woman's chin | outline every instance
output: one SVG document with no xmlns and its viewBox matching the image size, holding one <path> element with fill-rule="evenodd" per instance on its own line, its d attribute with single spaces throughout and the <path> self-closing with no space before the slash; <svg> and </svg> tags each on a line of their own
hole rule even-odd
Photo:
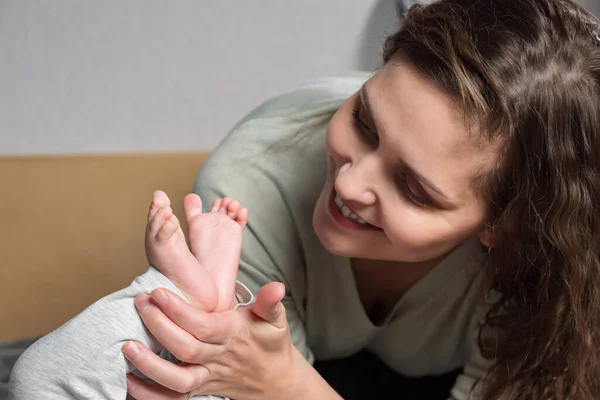
<svg viewBox="0 0 600 400">
<path fill-rule="evenodd" d="M 333 237 L 326 235 L 321 236 L 317 232 L 317 236 L 318 236 L 324 248 L 329 252 L 338 256 L 350 258 L 355 258 L 358 256 L 356 252 L 352 251 L 351 247 Z"/>
<path fill-rule="evenodd" d="M 356 251 L 358 247 L 356 243 L 347 237 L 343 237 L 340 232 L 333 229 L 331 225 L 324 221 L 322 216 L 318 216 L 316 212 L 313 221 L 313 226 L 316 234 L 323 247 L 329 252 L 336 255 L 349 258 L 355 258 L 360 256 Z"/>
</svg>

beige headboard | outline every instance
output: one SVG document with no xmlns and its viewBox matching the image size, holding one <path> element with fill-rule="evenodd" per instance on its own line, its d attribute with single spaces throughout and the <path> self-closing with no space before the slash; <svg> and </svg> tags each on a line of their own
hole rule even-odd
<svg viewBox="0 0 600 400">
<path fill-rule="evenodd" d="M 0 342 L 19 338 L 37 336 L 53 330 L 99 298 L 126 285 L 146 268 L 143 241 L 146 214 L 154 189 L 162 189 L 172 198 L 176 215 L 183 217 L 181 203 L 185 194 L 191 191 L 194 178 L 207 154 L 168 154 L 38 157 L 0 157 Z"/>
</svg>

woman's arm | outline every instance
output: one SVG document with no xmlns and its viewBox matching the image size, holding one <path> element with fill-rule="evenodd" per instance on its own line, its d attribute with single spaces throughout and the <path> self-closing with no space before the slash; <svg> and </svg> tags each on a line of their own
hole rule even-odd
<svg viewBox="0 0 600 400">
<path fill-rule="evenodd" d="M 324 379 L 314 368 L 303 359 L 301 361 L 304 365 L 298 368 L 299 372 L 295 380 L 297 386 L 292 390 L 288 391 L 289 396 L 285 398 L 296 399 L 310 400 L 314 399 L 333 400 L 343 399 Z"/>
</svg>

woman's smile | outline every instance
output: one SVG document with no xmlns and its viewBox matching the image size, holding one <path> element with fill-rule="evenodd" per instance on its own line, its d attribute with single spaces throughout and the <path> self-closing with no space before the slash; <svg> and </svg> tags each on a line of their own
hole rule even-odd
<svg viewBox="0 0 600 400">
<path fill-rule="evenodd" d="M 333 220 L 339 225 L 345 228 L 359 230 L 376 230 L 381 231 L 381 229 L 367 222 L 349 207 L 345 204 L 337 192 L 332 187 L 329 204 L 329 213 Z"/>
</svg>

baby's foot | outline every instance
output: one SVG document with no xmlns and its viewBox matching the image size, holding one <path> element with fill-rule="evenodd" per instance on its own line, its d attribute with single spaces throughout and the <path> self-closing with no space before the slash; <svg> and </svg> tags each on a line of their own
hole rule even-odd
<svg viewBox="0 0 600 400">
<path fill-rule="evenodd" d="M 217 293 L 214 282 L 207 272 L 190 251 L 187 245 L 185 237 L 179 223 L 170 206 L 170 200 L 164 192 L 156 190 L 150 207 L 145 238 L 145 245 L 148 262 L 159 270 L 185 293 L 191 303 L 207 311 L 214 310 L 217 300 Z"/>
<path fill-rule="evenodd" d="M 188 194 L 184 200 L 184 207 L 188 225 L 190 249 L 198 261 L 212 278 L 218 293 L 218 301 L 214 311 L 230 309 L 233 305 L 235 286 L 242 243 L 242 232 L 247 223 L 248 215 L 248 209 L 240 207 L 239 202 L 227 198 L 215 200 L 209 213 L 202 213 L 202 203 L 199 196 L 195 194 Z"/>
</svg>

